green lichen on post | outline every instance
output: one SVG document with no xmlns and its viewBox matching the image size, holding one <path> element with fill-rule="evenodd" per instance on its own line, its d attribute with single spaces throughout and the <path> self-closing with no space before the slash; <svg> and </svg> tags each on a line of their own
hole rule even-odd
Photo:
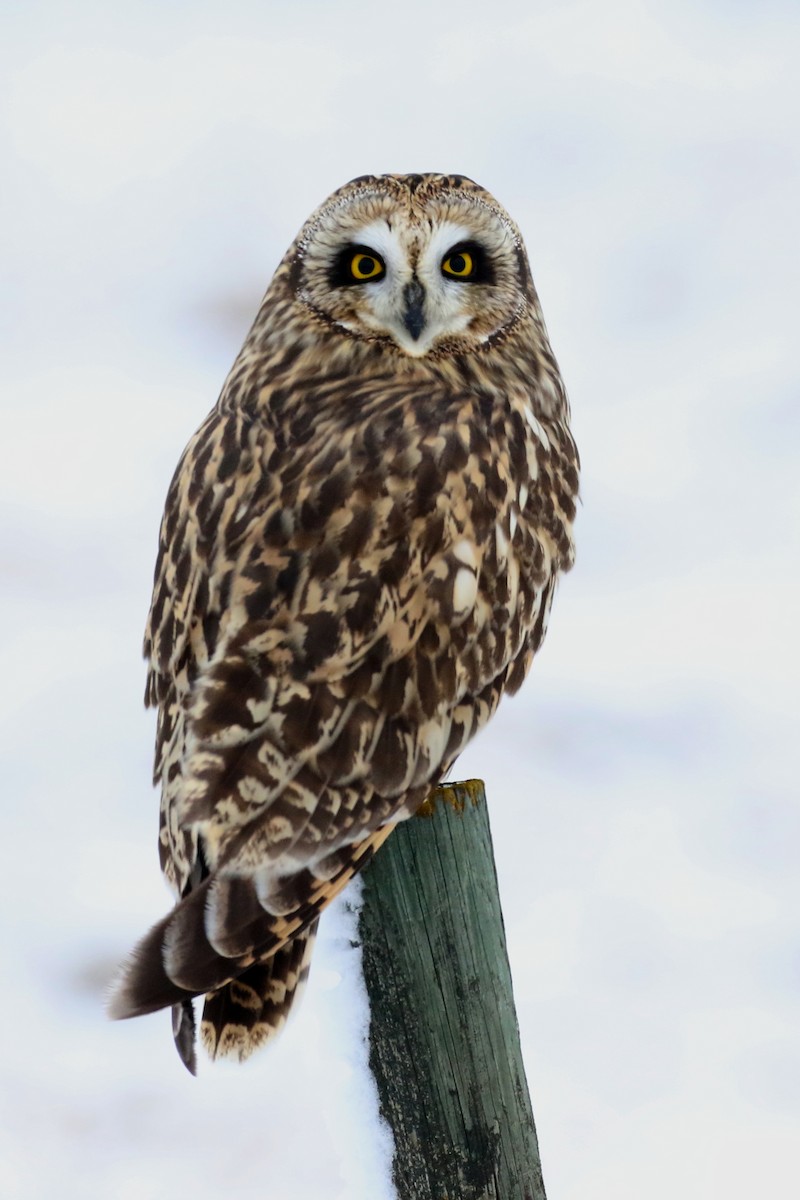
<svg viewBox="0 0 800 1200">
<path fill-rule="evenodd" d="M 485 793 L 483 781 L 479 780 L 468 780 L 463 782 L 444 784 L 433 789 L 430 794 L 417 811 L 416 817 L 429 818 L 434 817 L 437 804 L 442 803 L 448 804 L 458 815 L 462 814 L 469 801 L 473 806 L 485 802 Z"/>
<path fill-rule="evenodd" d="M 437 787 L 425 805 L 425 819 L 402 823 L 365 872 L 360 928 L 365 978 L 371 1005 L 370 1064 L 377 1082 L 382 1111 L 395 1136 L 394 1178 L 399 1200 L 545 1200 L 534 1121 L 521 1055 L 483 784 L 474 780 Z"/>
</svg>

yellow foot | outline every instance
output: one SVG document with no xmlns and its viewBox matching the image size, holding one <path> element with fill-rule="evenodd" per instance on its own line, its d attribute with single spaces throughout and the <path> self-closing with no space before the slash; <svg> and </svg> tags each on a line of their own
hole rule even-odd
<svg viewBox="0 0 800 1200">
<path fill-rule="evenodd" d="M 443 784 L 432 789 L 428 796 L 417 811 L 416 815 L 422 817 L 429 818 L 434 815 L 437 802 L 443 802 L 447 804 L 459 815 L 463 813 L 469 801 L 474 807 L 485 801 L 485 786 L 482 780 L 472 779 L 466 781 Z"/>
</svg>

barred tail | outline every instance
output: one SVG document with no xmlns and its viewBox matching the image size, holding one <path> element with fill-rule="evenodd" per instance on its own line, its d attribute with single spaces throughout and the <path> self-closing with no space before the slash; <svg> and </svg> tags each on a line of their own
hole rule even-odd
<svg viewBox="0 0 800 1200">
<path fill-rule="evenodd" d="M 200 1030 L 201 1043 L 211 1059 L 228 1057 L 243 1061 L 281 1031 L 293 1006 L 301 995 L 308 977 L 312 953 L 319 921 L 315 921 L 267 960 L 250 968 L 235 980 L 206 997 Z"/>
<path fill-rule="evenodd" d="M 183 1063 L 195 1073 L 193 998 L 207 996 L 200 1033 L 202 1043 L 212 1058 L 229 1056 L 243 1060 L 280 1030 L 307 976 L 320 912 L 368 861 L 393 828 L 386 825 L 340 853 L 337 868 L 324 880 L 304 870 L 292 879 L 294 889 L 283 915 L 265 909 L 252 878 L 210 875 L 140 940 L 111 993 L 107 1009 L 112 1019 L 124 1019 L 172 1007 L 174 1040 Z"/>
</svg>

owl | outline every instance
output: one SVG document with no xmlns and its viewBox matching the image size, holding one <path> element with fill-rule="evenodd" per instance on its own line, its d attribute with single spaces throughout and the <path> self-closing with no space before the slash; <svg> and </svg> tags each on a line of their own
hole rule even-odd
<svg viewBox="0 0 800 1200">
<path fill-rule="evenodd" d="M 144 648 L 149 667 L 145 701 L 158 709 L 155 779 L 161 786 L 160 859 L 176 905 L 137 945 L 112 994 L 109 1011 L 116 1019 L 172 1008 L 175 1043 L 186 1066 L 195 1071 L 195 998 L 205 996 L 199 1037 L 210 1056 L 245 1058 L 280 1029 L 305 979 L 320 912 L 368 861 L 401 820 L 413 815 L 507 694 L 518 690 L 544 637 L 556 581 L 572 564 L 579 461 L 569 426 L 569 404 L 547 337 L 524 246 L 516 225 L 488 192 L 462 175 L 360 176 L 337 191 L 312 214 L 280 264 L 218 401 L 179 461 L 166 501 Z"/>
</svg>

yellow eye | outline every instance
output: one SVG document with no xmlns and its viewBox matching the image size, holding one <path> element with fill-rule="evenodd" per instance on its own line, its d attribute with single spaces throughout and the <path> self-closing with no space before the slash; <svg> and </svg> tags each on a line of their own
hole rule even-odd
<svg viewBox="0 0 800 1200">
<path fill-rule="evenodd" d="M 468 278 L 474 274 L 475 268 L 475 262 L 472 254 L 466 250 L 462 250 L 448 256 L 443 260 L 441 269 L 444 273 L 457 278 Z"/>
<path fill-rule="evenodd" d="M 373 255 L 358 251 L 352 255 L 349 265 L 350 272 L 353 278 L 358 281 L 365 281 L 379 277 L 384 273 L 384 266 L 381 260 Z"/>
</svg>

